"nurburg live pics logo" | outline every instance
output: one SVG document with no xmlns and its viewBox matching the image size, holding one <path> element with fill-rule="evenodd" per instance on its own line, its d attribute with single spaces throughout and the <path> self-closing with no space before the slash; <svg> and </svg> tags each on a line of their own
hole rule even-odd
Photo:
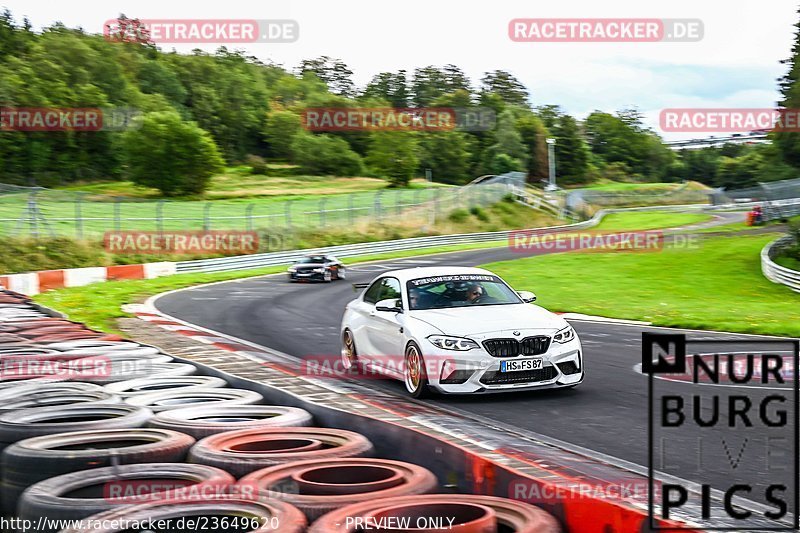
<svg viewBox="0 0 800 533">
<path fill-rule="evenodd" d="M 798 467 L 798 402 L 800 395 L 797 369 L 800 350 L 800 340 L 788 339 L 724 336 L 717 339 L 687 340 L 685 335 L 642 332 L 642 372 L 648 375 L 648 497 L 650 529 L 655 530 L 679 530 L 677 523 L 686 523 L 705 531 L 796 531 L 800 525 L 798 517 L 799 472 Z"/>
</svg>

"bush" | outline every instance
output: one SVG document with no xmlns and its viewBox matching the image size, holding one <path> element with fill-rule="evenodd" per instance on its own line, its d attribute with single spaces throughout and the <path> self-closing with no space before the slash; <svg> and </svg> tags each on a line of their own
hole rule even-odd
<svg viewBox="0 0 800 533">
<path fill-rule="evenodd" d="M 475 206 L 469 209 L 471 214 L 481 221 L 486 222 L 490 219 L 487 214 L 481 207 Z"/>
<path fill-rule="evenodd" d="M 317 135 L 305 133 L 297 134 L 292 144 L 294 160 L 304 173 L 318 175 L 353 176 L 363 175 L 363 163 L 360 156 L 350 149 L 349 143 L 340 138 L 324 134 Z"/>
<path fill-rule="evenodd" d="M 449 220 L 456 223 L 460 223 L 466 221 L 469 216 L 469 212 L 467 210 L 459 208 L 460 209 L 453 210 L 448 216 Z"/>
<path fill-rule="evenodd" d="M 138 185 L 159 189 L 166 196 L 175 196 L 199 194 L 205 191 L 212 176 L 222 171 L 224 164 L 217 147 L 209 133 L 203 130 L 193 122 L 185 122 L 176 112 L 153 112 L 137 119 L 136 126 L 123 133 L 122 142 L 129 174 L 132 181 Z"/>
<path fill-rule="evenodd" d="M 250 173 L 254 175 L 267 175 L 268 167 L 266 161 L 262 157 L 255 155 L 248 155 L 246 162 L 249 167 L 250 165 Z"/>
</svg>

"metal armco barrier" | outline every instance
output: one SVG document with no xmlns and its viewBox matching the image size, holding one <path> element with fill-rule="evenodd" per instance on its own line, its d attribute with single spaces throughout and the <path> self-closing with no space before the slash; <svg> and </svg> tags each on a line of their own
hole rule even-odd
<svg viewBox="0 0 800 533">
<path fill-rule="evenodd" d="M 507 240 L 512 233 L 519 230 L 421 237 L 318 248 L 210 259 L 176 262 L 176 273 L 195 272 L 211 272 L 249 269 L 288 264 L 307 255 L 326 254 L 342 257 L 353 257 L 383 253 L 459 244 L 469 244 Z M 578 223 L 535 229 L 562 230 L 580 229 L 595 226 L 607 212 L 601 210 L 590 220 Z"/>
<path fill-rule="evenodd" d="M 773 260 L 782 248 L 792 242 L 792 236 L 786 236 L 770 243 L 762 249 L 761 256 L 761 263 L 762 271 L 765 277 L 774 283 L 785 285 L 794 291 L 800 293 L 800 272 L 779 265 Z"/>
</svg>

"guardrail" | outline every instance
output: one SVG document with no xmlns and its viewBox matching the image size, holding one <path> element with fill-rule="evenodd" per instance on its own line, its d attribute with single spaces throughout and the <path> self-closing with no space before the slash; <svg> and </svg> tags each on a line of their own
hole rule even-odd
<svg viewBox="0 0 800 533">
<path fill-rule="evenodd" d="M 352 257 L 399 251 L 460 244 L 470 244 L 506 240 L 514 230 L 503 231 L 434 236 L 354 244 L 308 249 L 199 260 L 176 262 L 176 273 L 199 272 L 212 272 L 249 269 L 287 264 L 308 255 L 325 254 L 341 257 Z M 578 229 L 595 226 L 607 212 L 600 211 L 591 219 L 581 222 L 545 228 L 549 230 Z"/>
<path fill-rule="evenodd" d="M 774 283 L 785 285 L 794 291 L 800 293 L 800 272 L 781 266 L 774 262 L 774 259 L 780 250 L 793 241 L 791 236 L 784 236 L 770 243 L 763 248 L 761 252 L 761 261 L 762 271 L 765 277 Z"/>
</svg>

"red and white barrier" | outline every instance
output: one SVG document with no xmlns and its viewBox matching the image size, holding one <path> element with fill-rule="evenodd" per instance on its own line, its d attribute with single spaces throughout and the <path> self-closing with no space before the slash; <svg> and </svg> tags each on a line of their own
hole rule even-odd
<svg viewBox="0 0 800 533">
<path fill-rule="evenodd" d="M 121 265 L 105 267 L 94 267 L 52 270 L 0 276 L 0 288 L 4 288 L 27 295 L 34 295 L 48 290 L 81 286 L 99 282 L 124 279 L 151 279 L 176 273 L 176 264 L 172 262 L 153 263 L 130 265 Z"/>
</svg>

